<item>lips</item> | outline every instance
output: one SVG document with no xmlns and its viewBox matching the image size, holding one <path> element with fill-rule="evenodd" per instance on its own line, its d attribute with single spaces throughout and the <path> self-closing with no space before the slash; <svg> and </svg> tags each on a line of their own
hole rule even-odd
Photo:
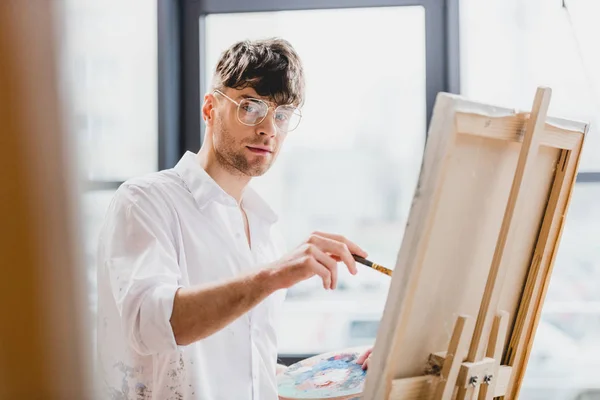
<svg viewBox="0 0 600 400">
<path fill-rule="evenodd" d="M 253 152 L 260 154 L 265 154 L 272 153 L 272 152 L 268 147 L 256 146 L 247 146 L 248 149 Z"/>
</svg>

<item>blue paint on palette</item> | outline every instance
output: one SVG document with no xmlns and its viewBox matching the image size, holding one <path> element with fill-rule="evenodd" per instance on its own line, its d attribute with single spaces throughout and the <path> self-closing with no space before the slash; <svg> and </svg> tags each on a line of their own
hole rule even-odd
<svg viewBox="0 0 600 400">
<path fill-rule="evenodd" d="M 365 349 L 352 349 L 337 353 L 329 353 L 313 357 L 292 365 L 282 374 L 278 378 L 279 397 L 286 399 L 349 399 L 361 394 L 364 387 L 366 372 L 355 362 L 359 356 Z"/>
</svg>

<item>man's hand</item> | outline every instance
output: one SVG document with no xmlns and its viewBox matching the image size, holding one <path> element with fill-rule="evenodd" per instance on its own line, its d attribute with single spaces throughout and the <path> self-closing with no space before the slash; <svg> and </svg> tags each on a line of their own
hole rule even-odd
<svg viewBox="0 0 600 400">
<path fill-rule="evenodd" d="M 357 360 L 357 364 L 362 365 L 362 369 L 365 370 L 369 367 L 368 366 L 372 352 L 373 348 L 370 348 L 361 355 Z"/>
<path fill-rule="evenodd" d="M 299 282 L 317 275 L 321 277 L 324 289 L 335 289 L 337 285 L 338 274 L 337 263 L 343 262 L 354 276 L 357 272 L 356 264 L 352 254 L 367 258 L 367 253 L 355 244 L 341 235 L 319 232 L 315 232 L 303 243 L 289 254 L 278 261 L 274 265 L 277 277 L 282 287 L 287 288 Z"/>
</svg>

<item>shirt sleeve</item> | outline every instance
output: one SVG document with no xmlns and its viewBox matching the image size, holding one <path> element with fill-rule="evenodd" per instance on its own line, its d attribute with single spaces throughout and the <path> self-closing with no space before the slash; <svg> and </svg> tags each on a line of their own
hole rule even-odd
<svg viewBox="0 0 600 400">
<path fill-rule="evenodd" d="M 108 212 L 102 242 L 104 246 L 102 266 L 106 269 L 112 293 L 120 316 L 123 333 L 129 345 L 141 355 L 147 355 L 175 351 L 177 347 L 170 322 L 175 294 L 180 287 L 181 272 L 177 260 L 177 254 L 174 244 L 174 238 L 169 229 L 168 210 L 162 199 L 152 197 L 146 188 L 122 187 L 118 191 Z"/>
</svg>

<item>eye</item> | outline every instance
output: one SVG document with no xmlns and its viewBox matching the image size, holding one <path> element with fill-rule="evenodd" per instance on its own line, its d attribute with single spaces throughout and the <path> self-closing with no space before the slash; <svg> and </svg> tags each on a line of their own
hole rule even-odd
<svg viewBox="0 0 600 400">
<path fill-rule="evenodd" d="M 259 107 L 257 105 L 253 104 L 250 102 L 245 102 L 245 103 L 241 105 L 241 108 L 248 113 L 256 113 L 259 111 Z"/>
<path fill-rule="evenodd" d="M 289 120 L 291 116 L 289 112 L 277 112 L 275 116 L 276 121 L 285 122 Z"/>
</svg>

